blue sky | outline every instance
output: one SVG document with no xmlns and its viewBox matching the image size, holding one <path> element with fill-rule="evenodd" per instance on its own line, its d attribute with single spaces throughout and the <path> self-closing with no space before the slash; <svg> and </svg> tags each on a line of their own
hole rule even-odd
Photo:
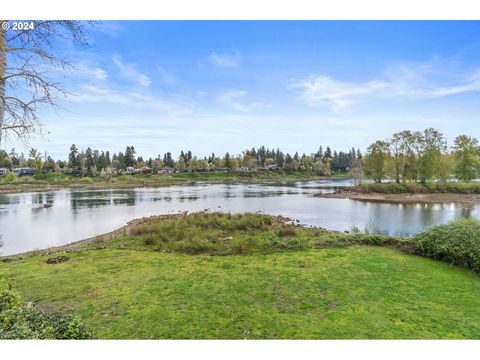
<svg viewBox="0 0 480 360">
<path fill-rule="evenodd" d="M 77 69 L 51 75 L 62 80 L 72 95 L 62 102 L 63 111 L 41 110 L 46 135 L 34 139 L 31 145 L 58 158 L 66 158 L 70 144 L 75 142 L 82 150 L 88 146 L 117 152 L 132 144 L 143 157 L 189 149 L 199 155 L 237 153 L 253 146 L 279 147 L 285 151 L 313 152 L 321 145 L 347 151 L 352 145 L 363 150 L 372 142 L 404 129 L 420 130 L 430 126 L 441 129 L 452 144 L 455 136 L 464 133 L 480 137 L 480 22 L 404 22 L 268 21 L 264 22 L 164 21 L 113 22 L 105 21 L 90 32 L 91 47 L 77 50 L 67 43 L 58 42 L 59 50 L 74 61 Z M 7 145 L 25 151 L 21 145 L 10 141 Z"/>
</svg>

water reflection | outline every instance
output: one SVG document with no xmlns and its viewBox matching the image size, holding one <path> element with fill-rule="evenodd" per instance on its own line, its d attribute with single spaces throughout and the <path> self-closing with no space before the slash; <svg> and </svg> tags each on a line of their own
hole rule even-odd
<svg viewBox="0 0 480 360">
<path fill-rule="evenodd" d="M 263 184 L 199 184 L 154 188 L 96 190 L 65 190 L 36 193 L 7 194 L 0 195 L 0 232 L 3 236 L 4 247 L 1 254 L 5 255 L 72 242 L 116 229 L 134 218 L 164 213 L 175 213 L 179 211 L 198 211 L 206 209 L 231 212 L 260 211 L 299 219 L 302 223 L 340 231 L 349 230 L 354 226 L 374 232 L 396 235 L 410 235 L 418 232 L 433 224 L 444 223 L 459 217 L 480 217 L 480 206 L 462 206 L 454 204 L 396 204 L 356 201 L 347 199 L 320 198 L 312 196 L 320 191 L 329 192 L 335 187 L 352 185 L 350 180 L 333 180 L 282 182 Z M 49 208 L 43 208 L 46 203 L 54 204 Z"/>
</svg>

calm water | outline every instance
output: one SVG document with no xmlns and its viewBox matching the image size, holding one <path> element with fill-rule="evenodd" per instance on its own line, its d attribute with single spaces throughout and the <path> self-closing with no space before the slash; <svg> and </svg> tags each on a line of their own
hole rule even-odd
<svg viewBox="0 0 480 360">
<path fill-rule="evenodd" d="M 377 232 L 396 235 L 410 235 L 434 224 L 447 222 L 455 218 L 470 216 L 480 218 L 480 205 L 466 206 L 451 204 L 419 204 L 407 205 L 365 202 L 346 199 L 332 199 L 313 197 L 317 192 L 330 192 L 332 186 L 343 186 L 352 184 L 348 180 L 281 182 L 270 184 L 202 184 L 152 188 L 97 190 L 65 190 L 34 193 L 6 194 L 0 196 L 0 232 L 4 245 L 1 249 L 1 255 L 7 255 L 64 244 L 111 231 L 124 225 L 131 219 L 157 214 L 204 210 L 236 212 L 257 211 L 273 214 L 278 214 L 300 220 L 302 224 L 319 226 L 335 230 L 350 230 L 352 226 Z M 43 208 L 42 203 L 53 203 L 51 208 Z"/>
</svg>

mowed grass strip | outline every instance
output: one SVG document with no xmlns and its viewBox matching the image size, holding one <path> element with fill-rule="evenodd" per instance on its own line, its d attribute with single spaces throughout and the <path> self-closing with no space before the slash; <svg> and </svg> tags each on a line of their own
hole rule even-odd
<svg viewBox="0 0 480 360">
<path fill-rule="evenodd" d="M 480 339 L 480 277 L 473 272 L 437 261 L 407 254 L 390 247 L 352 246 L 347 248 L 330 248 L 248 255 L 218 256 L 158 252 L 131 248 L 120 249 L 84 250 L 68 253 L 70 260 L 64 263 L 51 265 L 45 263 L 47 257 L 34 257 L 0 264 L 0 271 L 5 272 L 26 300 L 33 301 L 43 310 L 58 310 L 77 313 L 99 338 L 109 339 L 318 339 Z"/>
</svg>

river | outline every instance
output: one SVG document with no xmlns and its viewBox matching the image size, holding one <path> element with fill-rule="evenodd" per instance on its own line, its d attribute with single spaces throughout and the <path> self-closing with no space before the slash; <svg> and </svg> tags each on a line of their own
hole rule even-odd
<svg viewBox="0 0 480 360">
<path fill-rule="evenodd" d="M 7 194 L 0 194 L 0 232 L 3 244 L 0 255 L 10 255 L 32 250 L 62 245 L 111 231 L 124 225 L 132 219 L 151 215 L 203 210 L 231 212 L 263 212 L 298 219 L 302 224 L 322 227 L 333 230 L 349 230 L 354 226 L 374 232 L 393 235 L 412 235 L 434 224 L 445 223 L 460 217 L 480 217 L 480 205 L 440 204 L 395 204 L 359 201 L 346 199 L 322 198 L 312 196 L 319 192 L 331 192 L 333 187 L 351 185 L 351 180 L 318 180 L 312 181 L 279 182 L 266 184 L 213 184 L 201 183 L 164 187 L 146 188 L 94 190 L 67 189 L 54 191 Z M 53 204 L 48 208 L 43 208 L 44 203 Z"/>
</svg>

